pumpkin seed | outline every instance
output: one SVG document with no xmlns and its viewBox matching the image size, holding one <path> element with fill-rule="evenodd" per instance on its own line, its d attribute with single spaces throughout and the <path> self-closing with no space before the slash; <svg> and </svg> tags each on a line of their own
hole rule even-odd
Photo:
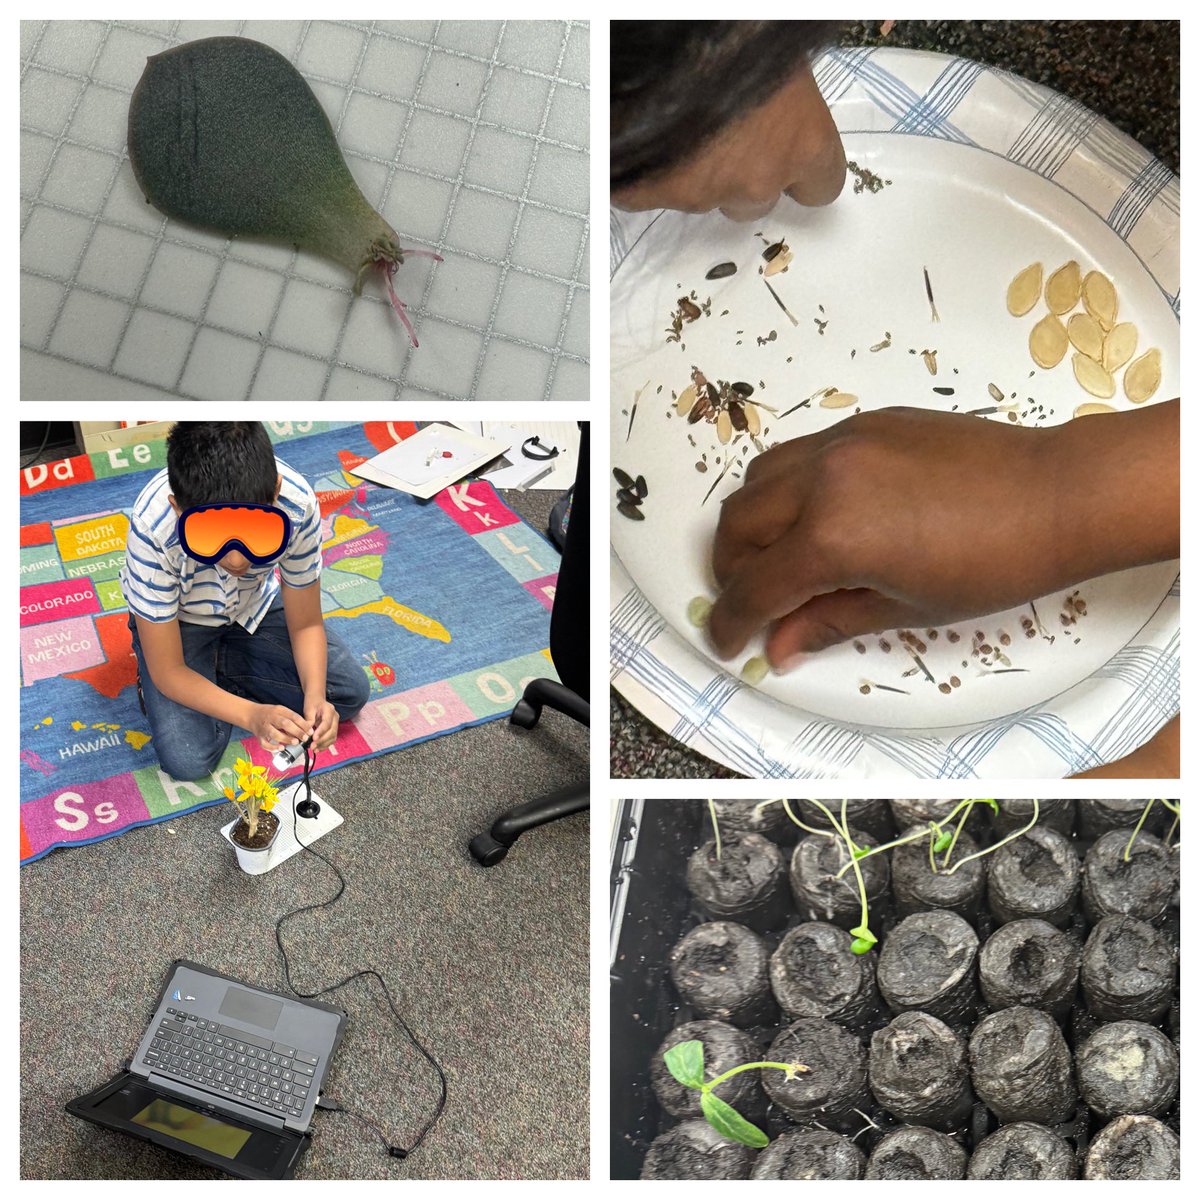
<svg viewBox="0 0 1200 1200">
<path fill-rule="evenodd" d="M 710 613 L 713 606 L 712 601 L 704 596 L 696 596 L 689 603 L 687 607 L 687 616 L 690 623 L 701 629 L 707 625 Z"/>
<path fill-rule="evenodd" d="M 644 514 L 638 506 L 629 504 L 621 501 L 618 505 L 618 512 L 622 515 L 632 520 L 641 521 L 645 519 Z"/>
<path fill-rule="evenodd" d="M 1101 362 L 1105 369 L 1114 373 L 1129 361 L 1137 346 L 1138 334 L 1136 326 L 1128 322 L 1115 325 L 1105 336 L 1101 358 Z"/>
<path fill-rule="evenodd" d="M 706 280 L 715 280 L 727 277 L 736 273 L 737 267 L 735 263 L 730 261 L 718 264 L 709 270 L 705 276 Z"/>
<path fill-rule="evenodd" d="M 1096 318 L 1089 313 L 1074 313 L 1066 324 L 1069 340 L 1076 350 L 1097 362 L 1101 361 L 1104 339 L 1104 331 Z"/>
<path fill-rule="evenodd" d="M 1066 328 L 1054 313 L 1049 313 L 1032 328 L 1029 337 L 1029 346 L 1032 357 L 1037 365 L 1046 369 L 1053 368 L 1061 362 L 1068 348 L 1069 342 Z"/>
<path fill-rule="evenodd" d="M 1093 359 L 1083 354 L 1077 353 L 1072 356 L 1072 364 L 1076 379 L 1088 393 L 1100 399 L 1110 399 L 1115 393 L 1115 381 L 1112 375 Z"/>
<path fill-rule="evenodd" d="M 753 656 L 744 663 L 741 672 L 741 678 L 746 682 L 755 686 L 763 681 L 769 672 L 769 665 L 764 656 Z"/>
<path fill-rule="evenodd" d="M 858 397 L 852 394 L 833 391 L 823 396 L 819 402 L 820 406 L 829 409 L 840 409 L 857 403 Z"/>
<path fill-rule="evenodd" d="M 763 272 L 764 276 L 769 277 L 786 270 L 794 258 L 793 252 L 785 247 L 782 251 L 773 258 L 767 265 Z"/>
<path fill-rule="evenodd" d="M 1083 280 L 1082 295 L 1084 306 L 1087 311 L 1105 331 L 1111 330 L 1115 321 L 1118 305 L 1118 298 L 1114 287 L 1110 279 L 1097 271 L 1090 271 Z"/>
<path fill-rule="evenodd" d="M 1125 395 L 1134 403 L 1143 403 L 1152 396 L 1161 383 L 1161 355 L 1159 349 L 1151 349 L 1132 363 L 1125 371 L 1124 380 Z"/>
<path fill-rule="evenodd" d="M 632 488 L 634 483 L 633 478 L 626 472 L 618 467 L 614 467 L 612 474 L 614 478 L 622 488 Z"/>
<path fill-rule="evenodd" d="M 690 411 L 697 398 L 696 388 L 694 384 L 689 384 L 680 394 L 676 401 L 675 410 L 677 415 L 682 416 Z"/>
<path fill-rule="evenodd" d="M 1014 316 L 1023 316 L 1031 310 L 1041 295 L 1043 272 L 1042 263 L 1035 262 L 1017 274 L 1010 283 L 1007 294 L 1007 310 Z"/>
<path fill-rule="evenodd" d="M 1076 407 L 1073 414 L 1075 418 L 1103 413 L 1112 413 L 1118 411 L 1110 405 L 1099 402 L 1086 402 Z"/>
<path fill-rule="evenodd" d="M 988 389 L 989 393 L 994 400 L 999 403 L 1004 401 L 1004 393 L 993 383 L 988 383 Z"/>
<path fill-rule="evenodd" d="M 745 415 L 747 423 L 747 430 L 751 437 L 757 437 L 761 430 L 761 421 L 757 406 L 751 405 L 745 408 Z"/>
<path fill-rule="evenodd" d="M 1075 260 L 1070 260 L 1051 275 L 1047 281 L 1045 291 L 1046 303 L 1051 312 L 1060 316 L 1074 308 L 1080 297 L 1081 281 L 1079 265 Z"/>
<path fill-rule="evenodd" d="M 718 414 L 716 423 L 718 439 L 722 444 L 726 444 L 730 441 L 733 431 L 732 420 L 727 410 L 723 410 Z"/>
</svg>

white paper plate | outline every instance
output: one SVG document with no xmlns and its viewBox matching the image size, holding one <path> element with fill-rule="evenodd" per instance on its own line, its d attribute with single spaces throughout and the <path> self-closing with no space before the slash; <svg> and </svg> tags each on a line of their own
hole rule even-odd
<svg viewBox="0 0 1200 1200">
<path fill-rule="evenodd" d="M 1018 321 L 1005 311 L 1005 288 L 1018 269 L 1037 259 L 1050 271 L 1070 257 L 1115 279 L 1122 315 L 1140 328 L 1139 349 L 1162 348 L 1165 376 L 1154 400 L 1178 395 L 1178 210 L 1176 181 L 1129 140 L 1060 96 L 960 59 L 901 51 L 832 53 L 817 68 L 852 160 L 893 182 L 877 193 L 847 191 L 828 209 L 806 210 L 786 201 L 759 225 L 738 226 L 716 215 L 654 214 L 615 225 L 612 294 L 612 440 L 614 464 L 651 482 L 643 523 L 613 515 L 612 681 L 631 702 L 680 740 L 744 773 L 755 775 L 1059 776 L 1121 756 L 1146 739 L 1178 709 L 1178 564 L 1161 564 L 1079 585 L 1088 613 L 1062 626 L 1063 594 L 1034 602 L 1046 636 L 1025 637 L 1026 608 L 922 635 L 931 684 L 892 635 L 869 638 L 816 655 L 796 671 L 748 688 L 714 657 L 684 613 L 691 596 L 712 593 L 706 562 L 721 498 L 740 486 L 734 473 L 756 452 L 750 444 L 704 503 L 725 459 L 713 425 L 668 416 L 695 363 L 711 378 L 747 380 L 762 401 L 782 411 L 827 385 L 856 394 L 863 411 L 897 403 L 963 411 L 993 404 L 987 384 L 997 384 L 1024 424 L 1058 424 L 1089 398 L 1075 381 L 1068 360 L 1049 373 L 1034 368 L 1026 342 L 1039 310 Z M 815 404 L 780 421 L 763 411 L 766 443 L 814 432 L 856 410 L 822 410 Z M 765 240 L 787 239 L 796 260 L 771 283 L 798 322 L 794 328 L 758 275 Z M 664 342 L 675 298 L 694 289 L 712 314 L 684 327 L 683 346 Z M 975 630 L 1004 651 L 1006 664 L 971 653 Z M 706 283 L 706 269 L 728 259 L 739 265 L 733 277 Z M 934 324 L 923 284 L 927 267 L 941 320 Z M 918 353 L 937 348 L 939 375 L 931 377 Z M 1046 514 L 1069 528 L 1070 514 Z M 891 346 L 872 352 L 888 332 Z M 957 680 L 949 695 L 936 685 Z M 1007 498 L 995 495 L 998 518 Z"/>
</svg>

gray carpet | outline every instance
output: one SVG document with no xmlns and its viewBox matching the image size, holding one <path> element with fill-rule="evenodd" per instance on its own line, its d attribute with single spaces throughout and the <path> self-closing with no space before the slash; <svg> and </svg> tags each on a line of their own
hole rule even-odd
<svg viewBox="0 0 1200 1200">
<path fill-rule="evenodd" d="M 510 805 L 587 777 L 587 731 L 548 709 L 529 732 L 496 721 L 317 777 L 316 788 L 345 818 L 345 824 L 318 844 L 347 874 L 348 891 L 332 910 L 302 915 L 284 927 L 295 984 L 308 992 L 371 965 L 387 978 L 402 1014 L 447 1072 L 450 1095 L 443 1118 L 409 1160 L 389 1159 L 375 1135 L 345 1115 L 317 1113 L 315 1143 L 298 1171 L 302 1178 L 577 1178 L 587 1176 L 589 1131 L 588 820 L 580 814 L 523 836 L 504 863 L 485 871 L 468 856 L 466 842 Z M 253 984 L 280 990 L 284 983 L 272 929 L 283 911 L 333 894 L 337 877 L 313 856 L 301 854 L 263 877 L 245 876 L 218 832 L 230 814 L 221 805 L 87 847 L 56 851 L 21 871 L 21 1175 L 25 1178 L 219 1178 L 179 1157 L 81 1122 L 62 1111 L 65 1100 L 94 1088 L 115 1074 L 134 1051 L 169 961 L 187 957 Z M 328 998 L 352 1014 L 325 1093 L 342 1105 L 372 1115 L 396 1144 L 407 1146 L 437 1101 L 436 1077 L 392 1021 L 375 981 L 361 980 Z M 552 495 L 531 493 L 505 497 L 537 528 L 544 529 Z"/>
<path fill-rule="evenodd" d="M 1179 171 L 1180 28 L 1178 21 L 897 21 L 886 39 L 879 36 L 880 22 L 846 22 L 842 32 L 843 46 L 882 45 L 937 51 L 981 61 L 1024 76 L 1086 105 L 1129 134 L 1175 172 Z M 610 771 L 617 778 L 720 778 L 737 776 L 673 740 L 613 692 L 611 702 Z"/>
</svg>

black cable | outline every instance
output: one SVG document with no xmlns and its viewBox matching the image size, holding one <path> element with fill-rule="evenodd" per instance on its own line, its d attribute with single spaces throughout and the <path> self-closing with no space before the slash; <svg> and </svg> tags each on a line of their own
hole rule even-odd
<svg viewBox="0 0 1200 1200">
<path fill-rule="evenodd" d="M 443 1068 L 418 1039 L 399 1012 L 384 978 L 374 969 L 362 970 L 350 975 L 338 982 L 313 992 L 301 992 L 292 981 L 289 962 L 282 938 L 282 927 L 285 922 L 302 913 L 328 908 L 340 898 L 346 889 L 346 880 L 337 865 L 313 847 L 299 840 L 295 797 L 299 791 L 298 787 L 293 795 L 293 835 L 298 845 L 328 865 L 338 877 L 339 885 L 335 894 L 323 902 L 301 906 L 284 914 L 276 923 L 275 938 L 282 961 L 287 986 L 296 996 L 306 999 L 316 999 L 363 977 L 372 977 L 378 980 L 392 1015 L 415 1047 L 433 1068 L 439 1078 L 440 1094 L 436 1109 L 408 1148 L 392 1145 L 378 1124 L 368 1117 L 318 1098 L 317 1107 L 330 1112 L 349 1115 L 373 1130 L 380 1139 L 391 1157 L 406 1158 L 417 1149 L 441 1116 L 447 1100 L 447 1083 Z M 311 774 L 316 754 L 304 746 L 305 766 L 300 786 L 304 788 L 306 801 L 311 799 Z"/>
<path fill-rule="evenodd" d="M 52 422 L 47 421 L 44 435 L 41 443 L 37 450 L 30 457 L 20 464 L 19 470 L 25 470 L 36 462 L 44 451 L 48 443 L 52 427 Z"/>
</svg>

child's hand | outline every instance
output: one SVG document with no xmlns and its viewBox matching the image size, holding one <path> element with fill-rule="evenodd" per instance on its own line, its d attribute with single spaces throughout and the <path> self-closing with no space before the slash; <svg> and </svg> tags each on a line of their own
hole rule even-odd
<svg viewBox="0 0 1200 1200">
<path fill-rule="evenodd" d="M 326 699 L 319 697 L 305 701 L 305 717 L 312 729 L 312 750 L 323 750 L 333 744 L 337 736 L 339 725 L 339 718 L 335 707 Z"/>
<path fill-rule="evenodd" d="M 255 706 L 250 728 L 252 733 L 259 738 L 260 744 L 264 749 L 272 753 L 284 746 L 300 743 L 310 733 L 310 724 L 306 719 L 284 706 L 260 704 Z"/>
</svg>

